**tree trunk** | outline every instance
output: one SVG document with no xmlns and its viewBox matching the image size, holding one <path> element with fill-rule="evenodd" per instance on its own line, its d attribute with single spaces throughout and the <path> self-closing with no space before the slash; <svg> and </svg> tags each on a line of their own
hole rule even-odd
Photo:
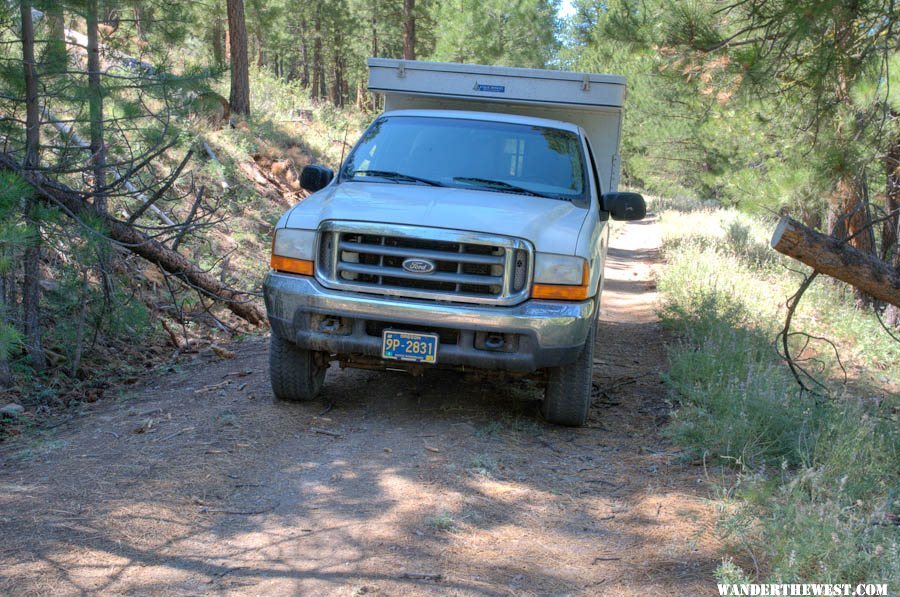
<svg viewBox="0 0 900 597">
<path fill-rule="evenodd" d="M 0 300 L 5 301 L 7 306 L 6 319 L 13 327 L 21 328 L 21 321 L 19 316 L 18 303 L 18 294 L 16 276 L 16 272 L 17 264 L 15 258 L 15 254 L 10 254 L 10 270 L 4 274 L 5 295 Z"/>
<path fill-rule="evenodd" d="M 124 222 L 104 214 L 99 216 L 102 228 L 109 237 L 137 255 L 159 266 L 164 270 L 178 277 L 197 290 L 221 302 L 236 315 L 255 325 L 264 325 L 266 321 L 265 311 L 246 294 L 226 287 L 213 275 L 203 270 L 176 251 L 170 249 Z M 84 202 L 81 194 L 35 171 L 27 171 L 9 154 L 3 152 L 0 156 L 0 168 L 19 173 L 41 198 L 51 205 L 61 207 L 64 212 L 80 221 L 97 219 L 98 215 Z"/>
<path fill-rule="evenodd" d="M 21 12 L 22 45 L 25 92 L 26 123 L 25 128 L 25 151 L 23 163 L 24 168 L 31 170 L 37 168 L 39 164 L 40 116 L 38 101 L 38 87 L 34 47 L 34 34 L 31 10 L 30 4 L 23 0 L 20 4 Z"/>
<path fill-rule="evenodd" d="M 213 19 L 212 37 L 211 42 L 214 62 L 217 67 L 221 68 L 225 66 L 226 60 L 224 43 L 225 39 L 225 35 L 224 26 L 221 17 L 217 16 Z"/>
<path fill-rule="evenodd" d="M 300 82 L 302 86 L 306 88 L 309 87 L 310 81 L 309 55 L 308 32 L 306 26 L 306 20 L 301 21 L 301 31 L 300 35 L 301 39 L 301 59 Z"/>
<path fill-rule="evenodd" d="M 379 53 L 378 38 L 377 20 L 378 0 L 373 0 L 372 5 L 371 28 L 371 57 L 378 57 Z"/>
<path fill-rule="evenodd" d="M 12 374 L 8 359 L 9 355 L 6 350 L 0 347 L 0 391 L 4 390 L 12 386 Z M 0 327 L 9 326 L 8 312 L 11 307 L 6 302 L 6 287 L 7 275 L 4 273 L 0 273 Z"/>
<path fill-rule="evenodd" d="M 107 213 L 107 199 L 105 191 L 106 183 L 106 152 L 104 140 L 103 99 L 101 84 L 101 74 L 98 32 L 98 0 L 89 0 L 87 7 L 87 57 L 90 129 L 90 148 L 94 190 L 93 197 L 94 208 L 101 213 Z"/>
<path fill-rule="evenodd" d="M 257 45 L 257 68 L 261 68 L 265 65 L 264 56 L 264 44 L 262 35 L 261 31 L 257 31 L 256 37 Z"/>
<path fill-rule="evenodd" d="M 366 88 L 362 77 L 357 80 L 356 96 L 355 101 L 355 106 L 357 110 L 361 110 L 365 108 L 366 102 Z"/>
<path fill-rule="evenodd" d="M 139 4 L 135 4 L 132 8 L 132 14 L 134 22 L 135 31 L 138 39 L 144 41 L 144 36 L 145 38 L 142 22 L 142 12 L 141 8 Z"/>
<path fill-rule="evenodd" d="M 250 111 L 249 78 L 247 39 L 243 0 L 227 0 L 227 6 L 231 71 L 231 88 L 229 101 L 231 112 L 243 115 L 249 115 Z"/>
<path fill-rule="evenodd" d="M 265 41 L 263 37 L 262 24 L 257 26 L 253 36 L 256 40 L 256 68 L 261 68 L 266 65 L 264 45 L 265 47 Z"/>
<path fill-rule="evenodd" d="M 403 5 L 403 23 L 404 27 L 403 44 L 403 59 L 408 60 L 416 60 L 416 55 L 415 47 L 416 45 L 416 28 L 415 5 L 415 0 L 404 0 Z"/>
<path fill-rule="evenodd" d="M 331 100 L 334 105 L 338 107 L 343 107 L 343 85 L 342 54 L 342 40 L 337 30 L 333 42 L 333 81 L 331 93 Z"/>
<path fill-rule="evenodd" d="M 886 181 L 885 208 L 888 213 L 893 215 L 884 222 L 882 237 L 882 260 L 890 263 L 896 269 L 900 271 L 900 228 L 900 138 L 896 138 L 893 143 L 885 159 Z M 886 308 L 884 317 L 886 326 L 900 326 L 900 306 L 890 305 Z M 892 117 L 896 119 L 900 114 L 892 112 Z"/>
<path fill-rule="evenodd" d="M 312 98 L 317 100 L 325 97 L 324 67 L 322 61 L 321 19 L 318 13 L 319 9 L 317 4 L 317 11 L 314 20 L 313 36 L 314 34 L 313 49 L 312 80 Z"/>
<path fill-rule="evenodd" d="M 41 341 L 40 320 L 40 230 L 33 218 L 36 206 L 33 199 L 29 199 L 25 208 L 25 218 L 34 228 L 34 236 L 27 241 L 23 259 L 24 275 L 23 298 L 23 323 L 28 354 L 33 368 L 39 370 L 45 367 L 45 359 Z M 40 130 L 38 97 L 37 93 L 38 85 L 35 68 L 34 35 L 31 7 L 27 1 L 20 1 L 22 46 L 26 101 L 25 150 L 22 169 L 29 173 L 39 166 L 39 146 Z"/>
<path fill-rule="evenodd" d="M 900 272 L 873 256 L 865 253 L 831 236 L 822 234 L 785 215 L 780 220 L 771 240 L 771 246 L 777 251 L 802 262 L 820 272 L 846 282 L 878 299 L 900 307 Z"/>
<path fill-rule="evenodd" d="M 47 42 L 42 61 L 43 72 L 54 73 L 60 73 L 65 71 L 67 67 L 67 52 L 65 36 L 64 15 L 62 7 L 56 3 L 52 3 L 47 9 L 46 13 L 47 31 Z"/>
</svg>

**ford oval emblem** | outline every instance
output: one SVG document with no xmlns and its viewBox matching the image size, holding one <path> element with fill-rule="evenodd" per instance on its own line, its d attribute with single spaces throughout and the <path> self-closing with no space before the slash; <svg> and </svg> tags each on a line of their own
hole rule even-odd
<svg viewBox="0 0 900 597">
<path fill-rule="evenodd" d="M 429 274 L 435 271 L 436 265 L 434 262 L 426 259 L 414 258 L 408 258 L 402 262 L 402 268 L 407 272 L 419 274 Z"/>
</svg>

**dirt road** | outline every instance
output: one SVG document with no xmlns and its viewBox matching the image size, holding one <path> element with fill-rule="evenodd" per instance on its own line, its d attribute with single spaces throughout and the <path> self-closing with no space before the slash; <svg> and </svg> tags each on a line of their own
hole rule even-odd
<svg viewBox="0 0 900 597">
<path fill-rule="evenodd" d="M 0 447 L 0 594 L 74 593 L 372 595 L 438 594 L 457 595 L 601 594 L 682 595 L 715 593 L 712 573 L 720 557 L 702 468 L 681 463 L 677 452 L 659 433 L 668 413 L 659 373 L 664 367 L 664 334 L 654 316 L 653 268 L 658 265 L 658 227 L 651 221 L 629 225 L 613 243 L 594 373 L 596 399 L 587 429 L 555 428 L 539 420 L 536 388 L 524 383 L 475 382 L 447 372 L 416 378 L 400 374 L 330 369 L 323 399 L 311 404 L 281 404 L 272 399 L 266 374 L 266 341 L 239 343 L 234 360 L 199 360 L 122 391 L 119 398 L 89 405 L 70 423 Z"/>
</svg>

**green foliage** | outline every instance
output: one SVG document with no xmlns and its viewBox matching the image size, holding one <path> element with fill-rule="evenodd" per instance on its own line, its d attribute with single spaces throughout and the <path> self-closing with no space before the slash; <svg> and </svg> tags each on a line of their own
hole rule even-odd
<svg viewBox="0 0 900 597">
<path fill-rule="evenodd" d="M 711 0 L 678 3 L 625 0 L 580 0 L 567 29 L 562 65 L 577 70 L 625 74 L 629 83 L 628 108 L 623 137 L 623 180 L 628 184 L 662 194 L 692 194 L 751 211 L 786 208 L 800 213 L 820 213 L 837 180 L 850 175 L 868 177 L 870 188 L 883 188 L 884 178 L 877 160 L 898 135 L 898 122 L 887 113 L 887 106 L 896 105 L 897 52 L 889 53 L 884 34 L 892 19 L 885 4 L 874 0 L 848 4 L 837 0 L 821 2 L 784 2 L 780 0 L 755 0 L 722 4 Z"/>
<path fill-rule="evenodd" d="M 537 68 L 544 68 L 555 57 L 557 42 L 555 17 L 559 3 L 545 0 L 446 0 L 436 3 L 434 18 L 440 25 L 432 59 L 440 61 L 488 64 Z"/>
<path fill-rule="evenodd" d="M 857 380 L 855 386 L 843 387 L 824 345 L 813 347 L 827 367 L 817 372 L 832 388 L 831 398 L 821 400 L 799 392 L 789 372 L 772 347 L 772 338 L 783 316 L 783 299 L 794 290 L 797 280 L 774 259 L 763 258 L 760 222 L 732 211 L 712 210 L 697 206 L 684 212 L 664 211 L 664 250 L 668 264 L 658 284 L 664 294 L 663 321 L 682 338 L 669 352 L 671 366 L 665 378 L 678 407 L 667 433 L 691 452 L 737 466 L 740 476 L 721 526 L 727 540 L 742 552 L 752 552 L 774 582 L 900 582 L 900 543 L 893 522 L 900 513 L 900 429 L 896 414 L 900 397 L 878 388 L 877 374 Z M 835 288 L 818 284 L 800 305 L 798 329 L 835 338 L 847 363 L 874 372 L 900 363 L 900 350 L 869 313 L 854 311 L 835 299 Z M 724 583 L 748 576 L 729 559 L 720 566 L 716 576 Z"/>
</svg>

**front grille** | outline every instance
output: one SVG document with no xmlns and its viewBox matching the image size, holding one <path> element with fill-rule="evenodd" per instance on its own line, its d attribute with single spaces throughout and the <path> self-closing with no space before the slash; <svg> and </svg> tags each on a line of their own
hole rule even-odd
<svg viewBox="0 0 900 597">
<path fill-rule="evenodd" d="M 517 239 L 440 229 L 345 222 L 326 222 L 320 230 L 317 269 L 317 275 L 322 283 L 328 287 L 349 289 L 357 291 L 446 301 L 510 304 L 525 299 L 531 274 L 531 249 L 528 243 Z M 416 264 L 431 271 L 423 272 L 410 269 Z"/>
</svg>

